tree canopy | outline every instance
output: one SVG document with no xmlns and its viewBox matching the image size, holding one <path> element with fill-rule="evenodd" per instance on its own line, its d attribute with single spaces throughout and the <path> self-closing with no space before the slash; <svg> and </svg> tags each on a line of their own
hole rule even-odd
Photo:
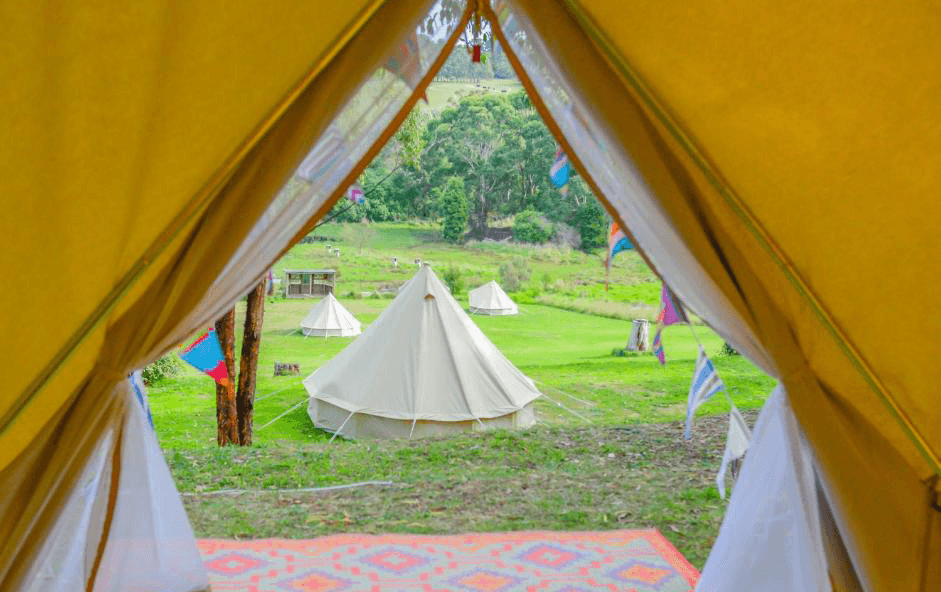
<svg viewBox="0 0 941 592">
<path fill-rule="evenodd" d="M 437 113 L 414 110 L 393 138 L 366 170 L 360 180 L 366 196 L 365 204 L 353 205 L 343 199 L 334 209 L 334 220 L 342 221 L 451 218 L 452 231 L 464 233 L 464 224 L 456 221 L 465 217 L 469 237 L 484 237 L 495 220 L 511 218 L 522 212 L 535 213 L 553 224 L 561 223 L 576 229 L 581 237 L 579 247 L 588 250 L 605 245 L 608 217 L 587 186 L 573 169 L 566 196 L 551 183 L 548 175 L 558 146 L 524 91 L 510 94 L 477 94 L 464 97 L 460 102 Z M 454 180 L 460 181 L 465 212 L 456 218 L 456 202 L 443 199 Z"/>
</svg>

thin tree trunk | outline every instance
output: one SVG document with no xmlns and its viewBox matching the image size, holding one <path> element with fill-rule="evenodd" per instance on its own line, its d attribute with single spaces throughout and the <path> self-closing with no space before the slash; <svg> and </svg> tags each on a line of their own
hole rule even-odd
<svg viewBox="0 0 941 592">
<path fill-rule="evenodd" d="M 236 402 L 238 417 L 238 425 L 239 445 L 248 446 L 252 444 L 253 419 L 253 410 L 255 391 L 258 357 L 263 319 L 265 298 L 265 278 L 256 287 L 248 296 L 241 352 L 240 366 Z"/>
<path fill-rule="evenodd" d="M 236 379 L 234 350 L 235 336 L 235 312 L 234 308 L 215 321 L 215 329 L 224 357 L 228 380 L 226 385 L 216 383 L 217 431 L 217 441 L 219 446 L 224 446 L 228 444 L 235 444 L 239 442 L 235 384 Z"/>
</svg>

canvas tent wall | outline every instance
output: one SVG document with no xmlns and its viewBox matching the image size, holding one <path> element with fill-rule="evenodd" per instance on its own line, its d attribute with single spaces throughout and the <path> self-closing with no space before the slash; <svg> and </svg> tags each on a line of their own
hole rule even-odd
<svg viewBox="0 0 941 592">
<path fill-rule="evenodd" d="M 495 281 L 491 281 L 469 292 L 469 308 L 472 313 L 490 315 L 513 315 L 518 314 L 518 307 Z"/>
<path fill-rule="evenodd" d="M 308 314 L 300 323 L 301 330 L 305 336 L 332 337 L 347 337 L 361 334 L 361 323 L 330 293 L 329 293 L 312 307 Z"/>
<path fill-rule="evenodd" d="M 924 296 L 939 292 L 938 189 L 941 175 L 941 21 L 936 3 L 821 2 L 554 0 L 448 2 L 353 0 L 323 9 L 319 2 L 284 6 L 261 2 L 179 4 L 106 2 L 82 8 L 11 2 L 0 7 L 5 145 L 17 147 L 0 154 L 2 277 L 29 278 L 35 268 L 56 269 L 61 283 L 74 287 L 64 302 L 55 291 L 5 290 L 5 343 L 14 344 L 0 359 L 5 385 L 0 397 L 0 576 L 4 588 L 20 589 L 100 444 L 129 418 L 129 407 L 115 387 L 130 370 L 153 360 L 232 305 L 282 252 L 329 210 L 412 107 L 473 13 L 487 19 L 567 154 L 653 266 L 685 302 L 738 349 L 780 379 L 800 437 L 806 439 L 815 487 L 794 488 L 805 508 L 820 505 L 832 519 L 821 539 L 833 588 L 851 589 L 857 576 L 867 590 L 929 590 L 941 579 L 941 514 L 936 511 L 941 470 L 941 404 L 934 395 L 941 373 L 935 361 L 941 317 L 924 313 Z M 116 552 L 114 522 L 103 518 L 87 531 L 99 543 L 86 586 L 103 589 L 98 575 L 104 553 Z M 391 61 L 412 36 L 430 27 L 446 42 L 438 56 Z M 741 525 L 728 525 L 757 561 L 788 562 Z M 918 315 L 918 328 L 905 332 L 903 348 L 872 320 L 873 312 L 899 319 Z M 713 591 L 738 564 L 710 560 L 700 588 Z M 276 192 L 308 152 L 317 169 Z M 184 567 L 169 567 L 180 591 L 191 587 Z M 124 446 L 121 438 L 105 456 L 114 465 Z M 754 589 L 786 590 L 782 583 L 752 582 Z"/>
<path fill-rule="evenodd" d="M 508 361 L 464 312 L 429 266 L 425 264 L 362 336 L 303 381 L 310 396 L 308 412 L 315 425 L 350 438 L 414 438 L 482 429 L 528 427 L 535 421 L 532 403 L 540 394 L 533 383 Z"/>
</svg>

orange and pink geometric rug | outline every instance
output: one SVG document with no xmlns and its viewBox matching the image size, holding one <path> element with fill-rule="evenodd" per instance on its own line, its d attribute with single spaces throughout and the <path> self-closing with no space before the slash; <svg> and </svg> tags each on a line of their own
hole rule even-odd
<svg viewBox="0 0 941 592">
<path fill-rule="evenodd" d="M 199 544 L 214 592 L 258 592 L 291 591 L 439 592 L 578 591 L 599 590 L 649 592 L 687 592 L 692 590 L 700 574 L 657 530 L 624 530 L 601 532 L 519 532 L 471 534 L 447 536 L 403 535 L 337 535 L 308 540 L 267 539 L 250 541 L 200 540 Z"/>
</svg>

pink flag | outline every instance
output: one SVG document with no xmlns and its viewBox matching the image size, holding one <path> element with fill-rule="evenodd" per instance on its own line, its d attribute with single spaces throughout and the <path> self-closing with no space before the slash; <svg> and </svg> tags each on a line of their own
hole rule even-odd
<svg viewBox="0 0 941 592">
<path fill-rule="evenodd" d="M 681 303 L 665 284 L 663 283 L 661 299 L 661 310 L 656 321 L 665 325 L 669 325 L 679 323 L 688 323 L 689 321 Z"/>
<path fill-rule="evenodd" d="M 348 196 L 351 201 L 356 204 L 361 204 L 365 202 L 365 196 L 364 192 L 362 188 L 358 183 L 354 183 L 348 190 Z"/>
</svg>

